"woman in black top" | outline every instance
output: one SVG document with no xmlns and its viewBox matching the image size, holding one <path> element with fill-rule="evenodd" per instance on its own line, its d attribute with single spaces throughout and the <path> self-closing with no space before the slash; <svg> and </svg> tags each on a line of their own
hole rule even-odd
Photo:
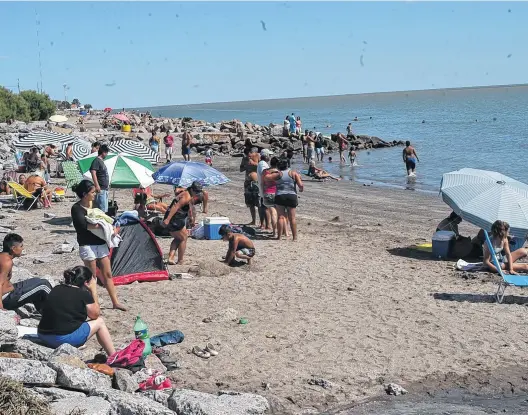
<svg viewBox="0 0 528 415">
<path fill-rule="evenodd" d="M 82 266 L 77 266 L 64 272 L 65 284 L 58 285 L 52 289 L 42 310 L 42 318 L 38 327 L 38 337 L 49 346 L 55 348 L 65 343 L 78 347 L 84 345 L 86 341 L 95 334 L 99 343 L 108 355 L 112 355 L 115 351 L 111 337 L 105 322 L 100 316 L 100 307 L 98 301 L 95 277 L 89 268 Z M 91 320 L 86 321 L 87 317 Z"/>
<path fill-rule="evenodd" d="M 109 248 L 105 241 L 91 232 L 90 229 L 96 229 L 100 226 L 96 224 L 89 224 L 86 219 L 87 209 L 91 208 L 91 204 L 95 198 L 96 192 L 94 184 L 88 180 L 82 180 L 73 190 L 81 200 L 73 205 L 71 209 L 71 214 L 74 226 L 77 233 L 77 241 L 79 245 L 79 252 L 85 266 L 89 268 L 95 277 L 98 267 L 104 280 L 104 283 L 112 302 L 114 310 L 115 308 L 126 312 L 126 308 L 121 305 L 118 300 L 116 290 L 112 279 L 111 264 L 109 256 Z"/>
<path fill-rule="evenodd" d="M 168 230 L 173 238 L 171 245 L 167 263 L 170 265 L 183 265 L 183 257 L 186 249 L 186 245 L 188 234 L 186 227 L 187 221 L 193 198 L 202 193 L 202 186 L 199 182 L 195 181 L 188 189 L 175 188 L 175 198 L 172 202 L 167 211 L 164 218 L 163 224 Z M 178 261 L 174 262 L 176 251 L 178 252 Z"/>
</svg>

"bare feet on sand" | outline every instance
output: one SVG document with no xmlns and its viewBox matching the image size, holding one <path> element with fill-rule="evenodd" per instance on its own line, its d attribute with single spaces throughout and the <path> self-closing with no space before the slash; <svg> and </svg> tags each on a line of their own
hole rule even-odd
<svg viewBox="0 0 528 415">
<path fill-rule="evenodd" d="M 113 309 L 114 309 L 122 311 L 127 311 L 127 308 L 123 306 L 120 304 L 115 304 L 113 305 Z"/>
</svg>

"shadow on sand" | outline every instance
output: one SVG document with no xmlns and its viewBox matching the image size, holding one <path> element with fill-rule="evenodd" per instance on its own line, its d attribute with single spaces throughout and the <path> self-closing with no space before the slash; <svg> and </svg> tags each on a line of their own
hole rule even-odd
<svg viewBox="0 0 528 415">
<path fill-rule="evenodd" d="M 433 257 L 432 253 L 420 250 L 415 247 L 402 247 L 400 248 L 395 248 L 387 249 L 387 253 L 388 252 L 392 255 L 408 258 L 423 260 L 433 261 L 438 259 Z"/>
<path fill-rule="evenodd" d="M 454 293 L 433 293 L 432 295 L 434 299 L 438 300 L 459 302 L 482 303 L 496 303 L 496 298 L 494 294 L 476 294 Z M 521 296 L 509 295 L 504 297 L 503 304 L 528 305 L 528 297 Z"/>
<path fill-rule="evenodd" d="M 69 215 L 68 217 L 58 217 L 43 221 L 44 223 L 56 226 L 68 226 L 72 223 L 72 219 Z"/>
</svg>

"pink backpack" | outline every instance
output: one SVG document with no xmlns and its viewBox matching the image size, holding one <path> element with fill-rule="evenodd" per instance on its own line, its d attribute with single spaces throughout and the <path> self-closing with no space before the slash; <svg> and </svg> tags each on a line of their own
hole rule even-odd
<svg viewBox="0 0 528 415">
<path fill-rule="evenodd" d="M 145 343 L 140 339 L 135 339 L 125 348 L 116 352 L 107 358 L 107 363 L 109 366 L 125 368 L 136 364 L 141 358 L 145 347 Z"/>
</svg>

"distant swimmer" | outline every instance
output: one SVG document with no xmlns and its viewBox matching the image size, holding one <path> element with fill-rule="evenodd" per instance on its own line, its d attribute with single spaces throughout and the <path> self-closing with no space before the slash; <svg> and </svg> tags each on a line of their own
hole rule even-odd
<svg viewBox="0 0 528 415">
<path fill-rule="evenodd" d="M 359 121 L 358 117 L 356 116 L 353 121 Z"/>
<path fill-rule="evenodd" d="M 427 121 L 424 120 L 422 120 L 422 124 L 423 124 Z"/>
<path fill-rule="evenodd" d="M 407 175 L 410 176 L 415 176 L 416 163 L 420 161 L 415 150 L 411 145 L 410 141 L 406 141 L 406 146 L 403 150 L 403 161 L 406 165 Z"/>
</svg>

